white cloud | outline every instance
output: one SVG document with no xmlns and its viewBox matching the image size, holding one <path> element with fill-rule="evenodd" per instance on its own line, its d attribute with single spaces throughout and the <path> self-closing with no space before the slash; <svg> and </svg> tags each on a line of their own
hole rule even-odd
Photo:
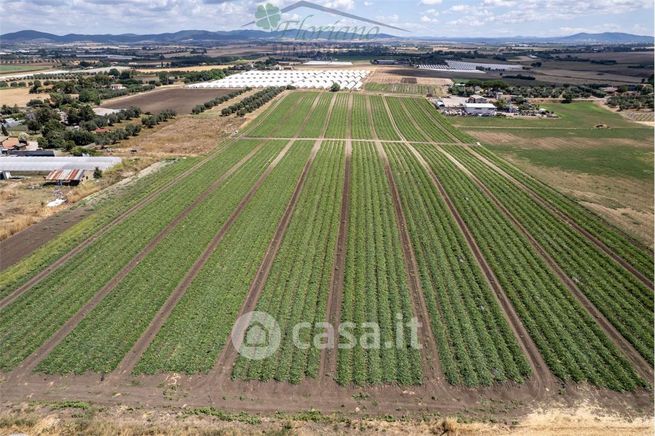
<svg viewBox="0 0 655 436">
<path fill-rule="evenodd" d="M 441 4 L 443 0 L 421 0 L 420 3 L 424 5 L 437 5 Z"/>
</svg>

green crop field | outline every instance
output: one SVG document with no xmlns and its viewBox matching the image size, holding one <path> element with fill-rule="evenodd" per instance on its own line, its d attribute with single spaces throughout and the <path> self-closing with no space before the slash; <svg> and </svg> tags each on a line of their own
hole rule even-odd
<svg viewBox="0 0 655 436">
<path fill-rule="evenodd" d="M 630 174 L 638 181 L 652 180 L 652 151 L 645 144 L 648 131 L 590 103 L 551 106 L 561 119 L 522 121 L 442 117 L 426 99 L 415 96 L 289 91 L 277 98 L 238 136 L 222 143 L 206 156 L 172 161 L 161 170 L 118 189 L 114 196 L 95 203 L 89 216 L 25 258 L 0 273 L 0 371 L 7 376 L 36 372 L 33 383 L 60 382 L 52 397 L 93 373 L 121 381 L 120 395 L 155 391 L 159 397 L 165 382 L 185 374 L 175 394 L 188 403 L 202 402 L 188 383 L 201 387 L 202 395 L 222 397 L 245 391 L 255 399 L 260 388 L 284 396 L 287 389 L 311 407 L 311 391 L 338 405 L 346 397 L 366 398 L 370 389 L 429 392 L 428 399 L 442 389 L 450 399 L 474 389 L 499 391 L 511 398 L 534 394 L 555 399 L 573 389 L 627 391 L 636 396 L 649 394 L 653 362 L 653 252 L 565 194 L 520 169 L 500 154 L 512 153 L 536 163 L 609 176 Z M 270 355 L 241 356 L 230 343 L 235 320 L 250 310 L 265 312 L 277 320 L 280 344 Z M 522 132 L 531 142 L 558 138 L 559 147 L 523 149 L 501 139 Z M 564 147 L 569 137 L 581 141 L 623 140 L 621 150 L 590 146 Z M 336 321 L 330 342 L 326 321 Z M 606 123 L 610 129 L 594 129 L 596 123 Z M 487 135 L 479 146 L 477 135 Z"/>
</svg>

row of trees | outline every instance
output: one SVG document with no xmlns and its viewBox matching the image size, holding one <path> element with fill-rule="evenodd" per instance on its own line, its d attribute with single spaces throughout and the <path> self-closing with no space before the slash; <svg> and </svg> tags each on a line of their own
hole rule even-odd
<svg viewBox="0 0 655 436">
<path fill-rule="evenodd" d="M 234 91 L 229 93 L 215 98 L 205 103 L 200 105 L 196 105 L 192 110 L 192 114 L 198 114 L 203 112 L 227 101 L 238 96 L 245 92 L 250 90 L 252 88 L 246 88 Z"/>
<path fill-rule="evenodd" d="M 169 120 L 175 118 L 176 113 L 173 109 L 167 109 L 156 115 L 146 115 L 141 118 L 142 125 L 148 128 L 152 128 L 161 123 Z"/>
<path fill-rule="evenodd" d="M 260 107 L 289 87 L 268 87 L 230 106 L 223 109 L 221 113 L 223 116 L 227 116 L 236 113 L 236 115 L 241 117 L 248 113 L 253 111 Z"/>
</svg>

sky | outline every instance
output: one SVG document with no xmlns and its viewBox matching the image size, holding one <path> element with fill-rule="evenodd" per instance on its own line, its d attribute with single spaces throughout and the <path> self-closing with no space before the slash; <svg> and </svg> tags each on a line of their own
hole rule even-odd
<svg viewBox="0 0 655 436">
<path fill-rule="evenodd" d="M 653 36 L 653 0 L 356 0 L 313 0 L 318 4 L 409 30 L 405 32 L 380 27 L 380 32 L 403 36 L 444 36 L 448 37 L 485 36 L 559 36 L 582 32 L 622 32 Z M 62 35 L 69 33 L 99 34 L 104 33 L 159 33 L 193 29 L 210 30 L 233 30 L 254 19 L 255 11 L 262 1 L 250 0 L 0 0 L 0 34 L 29 29 Z M 333 25 L 337 26 L 354 25 L 353 21 L 304 8 L 300 8 L 282 15 L 282 20 L 291 22 L 305 20 L 305 27 Z M 268 0 L 279 8 L 293 4 L 297 0 Z"/>
</svg>

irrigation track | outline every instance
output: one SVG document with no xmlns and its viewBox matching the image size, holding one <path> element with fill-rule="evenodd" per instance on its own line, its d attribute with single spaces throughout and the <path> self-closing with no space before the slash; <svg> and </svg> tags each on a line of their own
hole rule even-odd
<svg viewBox="0 0 655 436">
<path fill-rule="evenodd" d="M 529 187 L 510 175 L 469 146 L 464 148 L 481 161 L 492 169 L 497 172 L 527 194 L 539 204 L 574 230 L 578 232 L 630 273 L 641 282 L 650 289 L 653 290 L 653 282 L 646 277 L 631 264 L 616 253 L 604 243 L 577 223 L 575 220 L 566 213 L 560 210 Z"/>
<path fill-rule="evenodd" d="M 528 239 L 530 243 L 560 280 L 594 319 L 612 341 L 628 358 L 641 376 L 648 382 L 653 380 L 653 370 L 650 365 L 632 345 L 629 341 L 624 338 L 577 286 L 559 266 L 556 261 L 552 258 L 531 234 L 498 199 L 474 174 L 454 157 L 441 148 L 437 149 L 474 182 L 496 206 L 511 223 Z"/>
<path fill-rule="evenodd" d="M 156 248 L 163 239 L 167 236 L 198 206 L 202 203 L 242 166 L 264 146 L 265 141 L 257 146 L 243 158 L 217 179 L 190 204 L 182 211 L 163 229 L 107 283 L 73 316 L 53 335 L 34 352 L 24 360 L 14 373 L 19 376 L 34 369 L 42 359 L 54 349 L 86 316 L 92 310 L 149 254 Z"/>
<path fill-rule="evenodd" d="M 247 296 L 242 305 L 237 316 L 237 319 L 254 310 L 264 287 L 276 256 L 285 234 L 308 175 L 322 142 L 319 137 L 315 142 L 301 174 L 296 183 L 295 188 L 274 235 L 268 246 L 261 264 L 249 288 Z M 232 341 L 228 340 L 209 374 L 210 380 L 220 386 L 229 376 L 238 356 L 238 352 Z M 321 94 L 318 94 L 298 129 L 297 135 L 317 106 Z M 285 147 L 289 147 L 296 141 L 292 138 Z M 249 325 L 249 317 L 248 322 L 244 325 Z"/>
<path fill-rule="evenodd" d="M 469 248 L 475 257 L 480 268 L 483 272 L 489 286 L 493 289 L 496 300 L 503 310 L 503 314 L 524 354 L 528 356 L 533 374 L 532 380 L 538 396 L 545 392 L 546 387 L 554 385 L 556 380 L 547 365 L 537 347 L 500 284 L 477 244 L 468 226 L 462 218 L 440 180 L 420 153 L 411 144 L 405 144 L 426 171 L 457 224 L 465 239 Z M 420 131 L 422 131 L 413 118 L 409 116 L 415 127 Z M 391 117 L 393 126 L 397 129 L 395 122 Z"/>
<path fill-rule="evenodd" d="M 148 195 L 143 199 L 122 213 L 92 236 L 83 241 L 64 255 L 46 267 L 12 292 L 0 301 L 0 309 L 3 309 L 12 303 L 23 294 L 62 266 L 68 261 L 105 235 L 114 228 L 122 223 L 135 213 L 153 201 L 161 194 L 167 191 L 194 172 L 208 161 L 225 150 L 230 144 L 240 139 L 244 139 L 242 135 L 227 141 L 216 150 L 207 155 L 190 168 L 172 180 Z M 281 98 L 274 103 L 273 110 L 279 105 L 282 100 Z M 257 123 L 255 127 L 261 124 L 264 120 L 263 116 Z"/>
<path fill-rule="evenodd" d="M 441 368 L 434 334 L 432 330 L 431 320 L 419 278 L 419 270 L 408 229 L 407 222 L 403 210 L 399 192 L 392 172 L 387 154 L 377 135 L 373 121 L 372 110 L 369 98 L 366 98 L 368 118 L 378 154 L 383 163 L 384 169 L 390 188 L 396 216 L 396 221 L 404 256 L 404 261 L 415 315 L 419 318 L 422 328 L 421 340 L 422 348 L 426 348 L 428 352 L 421 352 L 424 376 L 435 380 L 442 381 L 443 373 Z"/>
<path fill-rule="evenodd" d="M 340 221 L 335 256 L 335 260 L 331 274 L 331 281 L 326 310 L 326 320 L 332 327 L 340 325 L 340 316 L 342 303 L 345 271 L 345 263 L 347 252 L 347 245 L 350 201 L 352 141 L 351 137 L 352 125 L 352 108 L 353 98 L 351 94 L 348 103 L 348 109 L 346 123 L 345 158 L 345 172 L 340 215 Z M 337 349 L 322 349 L 318 375 L 319 383 L 326 384 L 328 376 L 336 377 L 337 367 Z M 327 132 L 327 122 L 322 133 Z"/>
</svg>

